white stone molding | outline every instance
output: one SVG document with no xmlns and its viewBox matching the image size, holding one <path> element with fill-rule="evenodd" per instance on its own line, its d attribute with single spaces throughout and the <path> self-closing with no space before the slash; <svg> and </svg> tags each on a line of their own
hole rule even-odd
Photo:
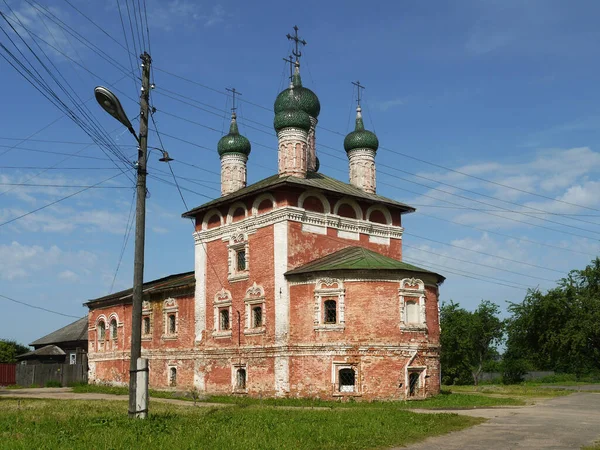
<svg viewBox="0 0 600 450">
<path fill-rule="evenodd" d="M 152 306 L 150 302 L 148 300 L 144 300 L 142 303 L 142 312 L 149 312 L 152 310 Z"/>
<path fill-rule="evenodd" d="M 226 224 L 230 224 L 233 223 L 233 216 L 235 212 L 238 208 L 242 208 L 244 211 L 244 218 L 248 218 L 248 210 L 246 206 L 243 202 L 239 201 L 232 204 L 229 209 L 228 212 L 226 220 Z"/>
<path fill-rule="evenodd" d="M 316 154 L 316 127 L 318 120 L 311 116 L 310 118 L 311 126 L 308 133 L 307 138 L 308 147 L 307 148 L 307 172 L 316 172 L 317 167 L 316 162 L 317 157 Z"/>
<path fill-rule="evenodd" d="M 376 150 L 364 148 L 352 149 L 347 153 L 349 160 L 349 167 L 350 183 L 368 193 L 376 193 L 376 187 L 375 152 Z"/>
<path fill-rule="evenodd" d="M 227 153 L 221 156 L 221 193 L 223 197 L 245 187 L 247 183 L 247 156 L 240 153 Z"/>
<path fill-rule="evenodd" d="M 96 351 L 104 351 L 105 343 L 107 339 L 107 334 L 109 331 L 108 326 L 108 322 L 107 318 L 103 313 L 96 318 L 94 329 L 95 333 Z M 99 325 L 101 321 L 104 326 L 104 336 L 100 337 L 99 334 Z"/>
<path fill-rule="evenodd" d="M 333 212 L 334 215 L 338 215 L 339 209 L 342 205 L 348 205 L 352 207 L 355 213 L 355 219 L 362 220 L 363 216 L 362 210 L 360 206 L 354 199 L 347 197 L 343 197 L 337 201 L 334 207 Z"/>
<path fill-rule="evenodd" d="M 178 309 L 178 305 L 176 299 L 172 298 L 166 298 L 163 303 L 163 339 L 176 339 L 178 334 L 179 324 Z M 175 329 L 172 333 L 169 326 L 169 316 L 175 315 Z"/>
<path fill-rule="evenodd" d="M 234 230 L 232 234 L 229 236 L 228 251 L 228 280 L 231 282 L 245 280 L 249 278 L 249 264 L 250 260 L 249 255 L 249 244 L 248 235 L 238 228 Z M 238 254 L 242 249 L 245 253 L 245 270 L 238 270 L 238 263 L 237 258 Z"/>
<path fill-rule="evenodd" d="M 272 203 L 272 209 L 276 209 L 277 207 L 277 203 L 275 197 L 270 193 L 263 193 L 255 198 L 255 199 L 252 206 L 252 215 L 254 216 L 258 215 L 258 209 L 261 203 L 266 200 L 270 200 Z"/>
<path fill-rule="evenodd" d="M 209 242 L 219 239 L 228 240 L 230 235 L 238 229 L 247 234 L 255 233 L 258 229 L 272 225 L 279 222 L 291 221 L 336 229 L 353 233 L 360 233 L 372 236 L 386 237 L 392 239 L 402 239 L 404 228 L 397 226 L 391 225 L 391 214 L 390 218 L 390 224 L 382 224 L 361 220 L 342 217 L 332 214 L 319 213 L 292 206 L 283 206 L 260 215 L 253 215 L 241 221 L 208 230 L 204 228 L 200 231 L 194 232 L 194 237 L 198 246 L 198 242 Z"/>
<path fill-rule="evenodd" d="M 277 397 L 285 397 L 290 392 L 289 373 L 289 356 L 284 356 L 276 355 L 274 359 L 275 393 Z"/>
<path fill-rule="evenodd" d="M 298 128 L 285 128 L 277 132 L 278 142 L 278 171 L 280 176 L 295 176 L 301 178 L 306 178 L 307 162 L 308 135 L 306 131 Z"/>
<path fill-rule="evenodd" d="M 345 289 L 341 280 L 332 278 L 320 278 L 315 282 L 314 297 L 314 323 L 313 327 L 315 331 L 341 331 L 345 329 Z M 331 298 L 335 298 L 337 311 L 336 316 L 337 322 L 333 324 L 324 323 L 323 312 L 324 301 Z"/>
<path fill-rule="evenodd" d="M 213 316 L 214 324 L 212 336 L 216 338 L 227 338 L 232 336 L 232 322 L 233 316 L 231 291 L 225 289 L 224 287 L 214 295 L 214 305 L 213 303 L 214 312 Z M 219 318 L 219 311 L 224 308 L 228 308 L 229 314 L 229 330 L 220 330 Z"/>
<path fill-rule="evenodd" d="M 298 203 L 298 208 L 304 208 L 304 202 L 308 197 L 314 197 L 320 200 L 323 207 L 323 214 L 331 214 L 331 207 L 330 203 L 326 197 L 319 191 L 310 189 L 305 191 L 299 196 Z"/>
<path fill-rule="evenodd" d="M 203 334 L 206 329 L 206 311 L 207 307 L 206 288 L 207 262 L 207 251 L 206 244 L 199 239 L 195 238 L 195 296 L 194 300 L 195 328 L 195 342 L 199 344 L 202 340 Z"/>
<path fill-rule="evenodd" d="M 379 211 L 382 212 L 386 220 L 386 225 L 391 225 L 392 223 L 392 217 L 390 212 L 388 208 L 382 205 L 372 205 L 372 206 L 368 208 L 365 215 L 365 219 L 370 222 L 370 218 L 371 214 L 375 211 Z"/>
<path fill-rule="evenodd" d="M 245 335 L 264 334 L 266 330 L 265 325 L 266 312 L 265 309 L 265 296 L 263 287 L 254 282 L 252 286 L 246 290 L 246 294 L 244 299 L 245 309 L 245 326 L 244 333 Z M 258 327 L 254 327 L 253 320 L 252 310 L 259 305 L 261 309 L 261 325 Z"/>
<path fill-rule="evenodd" d="M 219 216 L 221 226 L 225 225 L 224 224 L 224 220 L 223 216 L 219 210 L 215 208 L 208 211 L 204 216 L 202 224 L 202 230 L 208 230 L 208 223 L 211 218 L 215 215 Z"/>
<path fill-rule="evenodd" d="M 358 362 L 342 361 L 333 361 L 332 364 L 331 378 L 332 388 L 332 395 L 336 397 L 345 396 L 360 396 L 362 393 L 361 385 L 362 387 L 360 365 Z M 349 369 L 354 371 L 355 382 L 353 390 L 343 391 L 339 389 L 339 372 L 344 369 Z"/>
<path fill-rule="evenodd" d="M 414 278 L 405 278 L 400 281 L 400 286 L 398 290 L 399 294 L 399 300 L 400 316 L 399 325 L 401 329 L 409 331 L 413 330 L 418 331 L 427 331 L 426 302 L 426 294 L 424 282 L 422 280 Z M 409 301 L 417 304 L 418 310 L 418 322 L 409 322 L 406 305 Z"/>
<path fill-rule="evenodd" d="M 278 344 L 286 344 L 288 337 L 290 324 L 289 321 L 289 287 L 284 274 L 288 269 L 288 224 L 285 222 L 279 222 L 274 225 L 274 288 L 275 297 L 274 301 L 275 313 L 275 342 Z"/>
</svg>

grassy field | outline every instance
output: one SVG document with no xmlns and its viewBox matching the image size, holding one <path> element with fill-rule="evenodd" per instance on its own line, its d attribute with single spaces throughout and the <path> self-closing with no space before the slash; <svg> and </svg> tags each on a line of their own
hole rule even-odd
<svg viewBox="0 0 600 450">
<path fill-rule="evenodd" d="M 562 396 L 571 394 L 572 391 L 561 389 L 555 389 L 544 387 L 539 384 L 529 384 L 507 385 L 498 384 L 496 385 L 481 385 L 477 387 L 473 386 L 445 386 L 444 389 L 455 393 L 459 393 L 475 395 L 480 395 L 517 398 L 530 398 L 534 397 L 541 398 Z"/>
<path fill-rule="evenodd" d="M 520 406 L 526 404 L 523 400 L 516 398 L 488 396 L 477 393 L 452 393 L 445 390 L 443 393 L 433 398 L 422 400 L 386 402 L 341 402 L 310 399 L 280 398 L 276 399 L 270 398 L 261 399 L 243 396 L 210 396 L 203 398 L 201 402 L 236 404 L 242 406 L 271 406 L 304 407 L 353 408 L 386 408 L 390 407 L 402 409 L 413 409 L 417 408 L 428 409 L 463 409 L 479 407 L 510 406 Z M 85 393 L 89 392 L 122 395 L 128 395 L 127 387 L 114 387 L 99 385 L 82 385 L 73 387 L 73 391 L 77 393 Z M 191 400 L 190 396 L 163 391 L 156 391 L 150 390 L 151 397 L 172 398 L 187 400 Z"/>
<path fill-rule="evenodd" d="M 37 400 L 0 399 L 0 448 L 15 449 L 81 448 L 100 449 L 142 448 L 147 449 L 179 448 L 224 449 L 371 449 L 402 445 L 481 423 L 483 419 L 449 414 L 416 414 L 396 407 L 392 404 L 378 408 L 360 408 L 325 410 L 302 408 L 278 409 L 257 405 L 222 408 L 193 407 L 154 403 L 149 420 L 131 420 L 126 417 L 127 405 L 125 401 Z"/>
</svg>

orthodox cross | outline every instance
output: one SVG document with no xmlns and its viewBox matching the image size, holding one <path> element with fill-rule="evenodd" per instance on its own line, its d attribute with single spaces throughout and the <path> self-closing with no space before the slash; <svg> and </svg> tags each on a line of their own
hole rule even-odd
<svg viewBox="0 0 600 450">
<path fill-rule="evenodd" d="M 292 81 L 293 73 L 294 62 L 291 55 L 290 54 L 288 58 L 283 58 L 283 60 L 290 64 L 290 73 L 289 77 L 290 81 Z"/>
<path fill-rule="evenodd" d="M 359 107 L 360 105 L 361 97 L 361 93 L 365 88 L 365 86 L 361 85 L 359 80 L 355 82 L 352 82 L 353 85 L 357 87 L 357 103 Z"/>
<path fill-rule="evenodd" d="M 296 63 L 298 63 L 299 59 L 300 58 L 302 54 L 299 48 L 299 44 L 302 44 L 304 46 L 308 43 L 304 40 L 299 38 L 298 36 L 298 32 L 299 28 L 296 26 L 294 26 L 294 30 L 295 32 L 294 36 L 287 34 L 286 36 L 289 40 L 293 40 L 295 43 L 295 50 L 291 52 L 296 58 Z"/>
<path fill-rule="evenodd" d="M 232 109 L 231 107 L 232 112 L 235 112 L 237 108 L 236 107 L 236 95 L 237 95 L 241 96 L 242 94 L 234 88 L 226 88 L 227 91 L 232 93 Z"/>
</svg>

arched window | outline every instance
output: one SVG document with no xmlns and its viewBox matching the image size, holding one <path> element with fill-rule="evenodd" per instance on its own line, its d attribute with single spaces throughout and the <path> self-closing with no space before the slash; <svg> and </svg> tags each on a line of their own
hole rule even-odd
<svg viewBox="0 0 600 450">
<path fill-rule="evenodd" d="M 110 338 L 114 340 L 117 339 L 117 322 L 115 318 L 113 318 L 110 322 Z"/>
<path fill-rule="evenodd" d="M 171 334 L 175 334 L 176 332 L 176 315 L 173 313 L 168 315 L 168 333 Z"/>
<path fill-rule="evenodd" d="M 337 323 L 337 304 L 335 300 L 326 300 L 324 303 L 324 316 L 323 320 L 325 324 L 333 324 Z"/>
<path fill-rule="evenodd" d="M 174 387 L 177 385 L 177 368 L 175 367 L 170 367 L 169 370 L 169 386 Z"/>
<path fill-rule="evenodd" d="M 105 335 L 106 327 L 104 321 L 99 321 L 97 327 L 97 340 L 103 342 L 105 339 Z"/>
</svg>

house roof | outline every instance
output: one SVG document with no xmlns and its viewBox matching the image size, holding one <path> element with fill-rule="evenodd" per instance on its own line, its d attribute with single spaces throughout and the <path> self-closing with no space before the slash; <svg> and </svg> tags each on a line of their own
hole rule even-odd
<svg viewBox="0 0 600 450">
<path fill-rule="evenodd" d="M 416 209 L 406 204 L 378 195 L 368 193 L 355 186 L 335 179 L 318 172 L 307 172 L 307 178 L 301 178 L 290 176 L 281 177 L 277 174 L 264 179 L 244 188 L 238 190 L 226 196 L 215 199 L 182 214 L 182 217 L 192 217 L 200 212 L 220 205 L 253 193 L 257 193 L 282 186 L 294 186 L 314 188 L 323 191 L 342 195 L 395 207 L 401 209 L 403 213 L 408 213 L 416 211 Z"/>
<path fill-rule="evenodd" d="M 143 284 L 143 294 L 149 294 L 158 293 L 171 290 L 176 288 L 189 286 L 195 283 L 195 276 L 193 271 L 171 275 L 155 280 L 147 282 Z M 99 303 L 103 303 L 116 300 L 120 301 L 131 300 L 133 291 L 133 287 L 122 291 L 98 298 L 90 300 L 84 304 L 89 307 L 94 306 Z"/>
<path fill-rule="evenodd" d="M 39 349 L 17 356 L 16 358 L 19 359 L 27 358 L 37 356 L 64 356 L 66 353 L 62 349 L 55 345 L 47 345 Z M 86 333 L 87 331 L 87 317 L 86 319 Z"/>
<path fill-rule="evenodd" d="M 29 344 L 31 346 L 37 346 L 84 340 L 88 340 L 88 318 L 86 316 L 51 333 Z"/>
<path fill-rule="evenodd" d="M 326 256 L 315 260 L 295 269 L 288 271 L 285 275 L 294 275 L 326 271 L 349 270 L 371 270 L 386 271 L 390 270 L 397 271 L 405 271 L 425 273 L 435 275 L 440 281 L 444 281 L 444 277 L 436 273 L 380 254 L 371 250 L 361 247 L 351 246 Z"/>
</svg>

